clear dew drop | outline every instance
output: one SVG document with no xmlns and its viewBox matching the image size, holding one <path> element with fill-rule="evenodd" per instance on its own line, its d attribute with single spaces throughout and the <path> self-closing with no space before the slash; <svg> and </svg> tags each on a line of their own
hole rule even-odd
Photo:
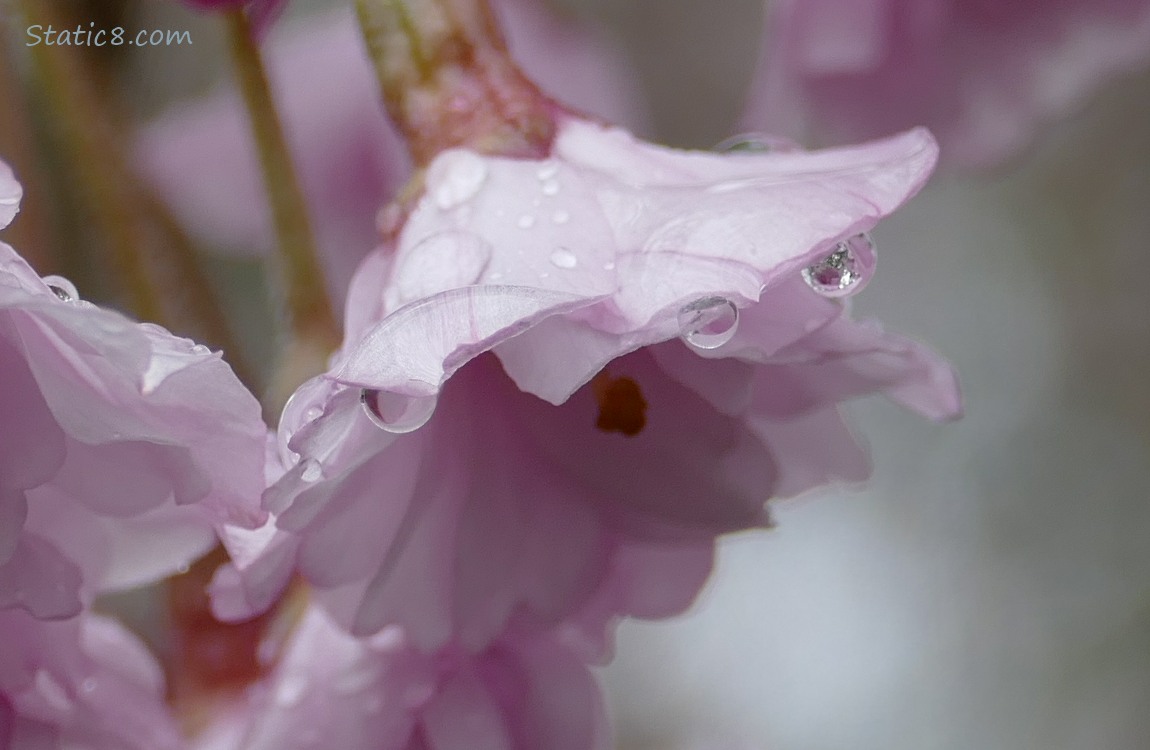
<svg viewBox="0 0 1150 750">
<path fill-rule="evenodd" d="M 192 346 L 191 351 L 196 354 L 204 355 L 205 354 L 209 354 L 211 350 L 208 346 L 201 344 L 196 344 Z"/>
<path fill-rule="evenodd" d="M 59 286 L 53 285 L 48 285 L 48 287 L 58 299 L 64 302 L 71 302 L 75 299 L 66 290 Z"/>
<path fill-rule="evenodd" d="M 875 263 L 874 243 L 866 233 L 856 235 L 837 244 L 832 252 L 821 260 L 803 269 L 801 273 L 804 280 L 813 290 L 825 297 L 834 298 L 847 296 L 860 291 L 873 274 Z"/>
<path fill-rule="evenodd" d="M 61 276 L 54 275 L 44 276 L 42 280 L 49 289 L 60 301 L 67 302 L 76 302 L 79 298 L 79 294 L 74 285 L 67 279 Z"/>
<path fill-rule="evenodd" d="M 730 341 L 737 331 L 739 312 L 736 304 L 723 297 L 715 296 L 700 299 L 683 307 L 678 316 L 681 337 L 690 345 L 700 349 L 715 349 Z"/>
<path fill-rule="evenodd" d="M 530 214 L 522 214 L 517 221 L 517 226 L 522 229 L 528 229 L 535 225 L 536 220 L 534 216 Z"/>
<path fill-rule="evenodd" d="M 487 177 L 488 168 L 479 156 L 465 151 L 459 151 L 444 155 L 433 168 L 428 180 L 432 183 L 431 193 L 437 206 L 442 210 L 450 210 L 470 200 L 477 194 Z"/>
<path fill-rule="evenodd" d="M 603 266 L 604 270 L 615 270 L 616 266 L 615 262 L 611 261 L 607 261 Z"/>
<path fill-rule="evenodd" d="M 391 392 L 365 389 L 361 392 L 360 401 L 364 411 L 374 424 L 385 431 L 397 434 L 409 433 L 421 427 L 428 422 L 434 413 L 437 402 L 437 396 L 407 396 Z"/>
<path fill-rule="evenodd" d="M 578 258 L 574 253 L 566 248 L 559 248 L 550 254 L 550 262 L 557 267 L 564 269 L 574 269 L 578 264 Z"/>
<path fill-rule="evenodd" d="M 570 215 L 567 211 L 561 210 L 557 210 L 552 215 L 552 220 L 554 224 L 561 225 L 567 223 L 570 219 Z"/>
<path fill-rule="evenodd" d="M 554 180 L 547 180 L 542 185 L 541 190 L 544 195 L 549 196 L 554 196 L 558 194 L 560 190 L 560 185 L 558 181 Z"/>
</svg>

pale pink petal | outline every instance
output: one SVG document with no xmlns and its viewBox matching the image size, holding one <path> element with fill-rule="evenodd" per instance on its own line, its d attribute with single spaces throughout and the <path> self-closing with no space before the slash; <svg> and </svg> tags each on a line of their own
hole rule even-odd
<svg viewBox="0 0 1150 750">
<path fill-rule="evenodd" d="M 88 614 L 62 622 L 42 622 L 18 611 L 0 611 L 0 705 L 0 740 L 7 734 L 12 748 L 83 748 L 87 750 L 177 750 L 184 746 L 163 697 L 163 678 L 158 664 L 136 639 L 112 621 Z"/>
</svg>

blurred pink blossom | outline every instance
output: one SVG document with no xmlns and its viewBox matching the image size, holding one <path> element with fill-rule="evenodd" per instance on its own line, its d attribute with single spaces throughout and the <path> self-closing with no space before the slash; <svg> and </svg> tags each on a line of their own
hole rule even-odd
<svg viewBox="0 0 1150 750">
<path fill-rule="evenodd" d="M 606 722 L 598 686 L 586 665 L 569 649 L 546 637 L 530 639 L 500 638 L 477 655 L 450 646 L 430 655 L 413 648 L 399 628 L 388 628 L 369 638 L 356 638 L 346 633 L 317 607 L 306 611 L 277 665 L 265 683 L 248 690 L 246 698 L 218 712 L 214 724 L 195 743 L 196 750 L 302 750 L 319 746 L 352 750 L 592 750 L 608 748 Z"/>
<path fill-rule="evenodd" d="M 164 701 L 164 680 L 159 666 L 143 646 L 112 620 L 88 614 L 61 622 L 44 622 L 17 610 L 0 610 L 0 739 L 0 748 L 15 750 L 65 750 L 73 747 L 88 750 L 173 750 L 185 746 Z"/>
<path fill-rule="evenodd" d="M 863 146 L 814 153 L 688 153 L 644 144 L 623 131 L 567 118 L 546 161 L 483 157 L 461 149 L 444 152 L 428 166 L 425 193 L 395 240 L 364 260 L 349 291 L 346 341 L 329 374 L 303 385 L 286 408 L 279 428 L 284 474 L 264 497 L 277 527 L 226 535 L 236 565 L 222 569 L 214 583 L 217 612 L 238 619 L 267 607 L 296 567 L 343 626 L 364 636 L 396 623 L 427 653 L 455 641 L 478 653 L 500 633 L 566 628 L 591 644 L 602 638 L 603 626 L 621 614 L 664 618 L 686 607 L 706 578 L 716 534 L 769 523 L 763 503 L 831 481 L 863 479 L 870 465 L 837 410 L 843 399 L 880 391 L 932 418 L 953 418 L 960 409 L 953 373 L 937 356 L 870 323 L 853 323 L 838 295 L 860 289 L 873 269 L 873 253 L 862 234 L 915 193 L 931 172 L 937 152 L 931 135 L 921 130 Z M 823 287 L 831 259 L 838 259 L 845 289 Z"/>
<path fill-rule="evenodd" d="M 770 7 L 760 68 L 744 123 L 751 127 L 800 136 L 808 126 L 822 143 L 877 137 L 918 125 L 926 125 L 938 136 L 946 162 L 969 167 L 990 167 L 1028 145 L 1040 125 L 1071 113 L 1111 77 L 1138 69 L 1150 60 L 1150 3 L 1145 0 L 1054 0 L 1040 1 L 962 0 L 775 0 Z"/>
<path fill-rule="evenodd" d="M 41 279 L 10 247 L 0 242 L 0 408 L 5 420 L 0 435 L 0 608 L 20 607 L 40 618 L 73 617 L 97 591 L 141 584 L 170 574 L 202 553 L 214 542 L 213 525 L 256 526 L 264 519 L 257 503 L 263 484 L 265 432 L 258 404 L 218 355 L 151 324 L 140 324 L 79 299 L 76 291 L 64 278 Z M 0 218 L 5 224 L 15 208 L 7 196 L 19 195 L 6 165 L 0 173 Z"/>
<path fill-rule="evenodd" d="M 392 129 L 382 105 L 378 86 L 352 9 L 343 9 L 311 17 L 273 32 L 264 48 L 265 58 L 310 211 L 332 299 L 341 306 L 355 266 L 379 241 L 375 215 L 412 173 L 405 148 Z M 243 108 L 232 86 L 201 99 L 177 105 L 145 132 L 137 148 L 141 171 L 169 201 L 187 227 L 200 239 L 229 251 L 247 254 L 264 253 L 272 247 L 273 236 L 260 173 Z M 637 126 L 643 124 L 638 89 L 619 53 L 604 40 L 577 26 L 558 20 L 537 0 L 497 0 L 510 46 L 528 73 L 571 104 L 615 121 Z"/>
<path fill-rule="evenodd" d="M 288 0 L 181 0 L 185 4 L 201 11 L 225 11 L 237 8 L 245 8 L 257 33 L 261 33 L 268 28 L 285 8 Z"/>
</svg>

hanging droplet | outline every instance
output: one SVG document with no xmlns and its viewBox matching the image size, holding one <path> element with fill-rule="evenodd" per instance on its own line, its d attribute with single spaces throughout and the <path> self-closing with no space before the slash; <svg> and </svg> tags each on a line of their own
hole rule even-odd
<svg viewBox="0 0 1150 750">
<path fill-rule="evenodd" d="M 550 254 L 550 262 L 557 267 L 564 269 L 572 269 L 576 267 L 578 263 L 578 258 L 573 252 L 566 248 L 559 248 Z"/>
<path fill-rule="evenodd" d="M 831 253 L 821 260 L 803 269 L 801 273 L 807 284 L 818 293 L 826 297 L 834 298 L 847 296 L 856 293 L 862 289 L 873 274 L 875 266 L 875 256 L 874 245 L 869 236 L 863 233 L 839 242 Z"/>
<path fill-rule="evenodd" d="M 789 139 L 762 133 L 746 133 L 729 137 L 715 146 L 714 150 L 721 153 L 751 153 L 784 152 L 798 150 L 798 145 Z"/>
<path fill-rule="evenodd" d="M 738 308 L 734 303 L 723 297 L 715 296 L 700 299 L 683 307 L 678 316 L 681 337 L 689 344 L 700 349 L 715 349 L 730 341 L 737 329 L 739 316 Z"/>
<path fill-rule="evenodd" d="M 421 427 L 429 421 L 435 410 L 438 396 L 408 396 L 387 391 L 363 389 L 360 400 L 365 412 L 372 422 L 385 431 L 398 434 L 411 432 Z"/>
</svg>

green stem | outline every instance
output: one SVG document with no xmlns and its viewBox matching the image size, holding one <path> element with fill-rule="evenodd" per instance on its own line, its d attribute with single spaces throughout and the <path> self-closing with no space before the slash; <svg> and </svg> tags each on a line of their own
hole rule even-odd
<svg viewBox="0 0 1150 750">
<path fill-rule="evenodd" d="M 87 69 L 77 57 L 79 47 L 37 45 L 31 48 L 30 57 L 41 84 L 41 92 L 54 115 L 53 119 L 64 145 L 73 175 L 90 210 L 90 219 L 116 269 L 118 285 L 126 295 L 131 308 L 138 317 L 171 327 L 147 268 L 144 238 L 118 156 L 114 131 L 103 112 Z M 51 3 L 22 0 L 25 17 L 58 23 L 59 19 Z"/>
<path fill-rule="evenodd" d="M 291 337 L 297 342 L 304 341 L 329 353 L 339 345 L 340 333 L 324 284 L 313 239 L 305 201 L 293 167 L 283 130 L 278 117 L 258 47 L 252 35 L 249 20 L 241 8 L 227 13 L 229 36 L 238 83 L 249 114 L 249 119 L 263 174 L 277 240 L 279 270 Z"/>
<path fill-rule="evenodd" d="M 408 144 L 417 165 L 424 166 L 441 150 L 461 146 L 484 153 L 538 159 L 549 152 L 560 107 L 545 96 L 526 78 L 511 59 L 492 12 L 485 0 L 357 0 L 360 24 L 379 79 L 385 105 Z"/>
</svg>

